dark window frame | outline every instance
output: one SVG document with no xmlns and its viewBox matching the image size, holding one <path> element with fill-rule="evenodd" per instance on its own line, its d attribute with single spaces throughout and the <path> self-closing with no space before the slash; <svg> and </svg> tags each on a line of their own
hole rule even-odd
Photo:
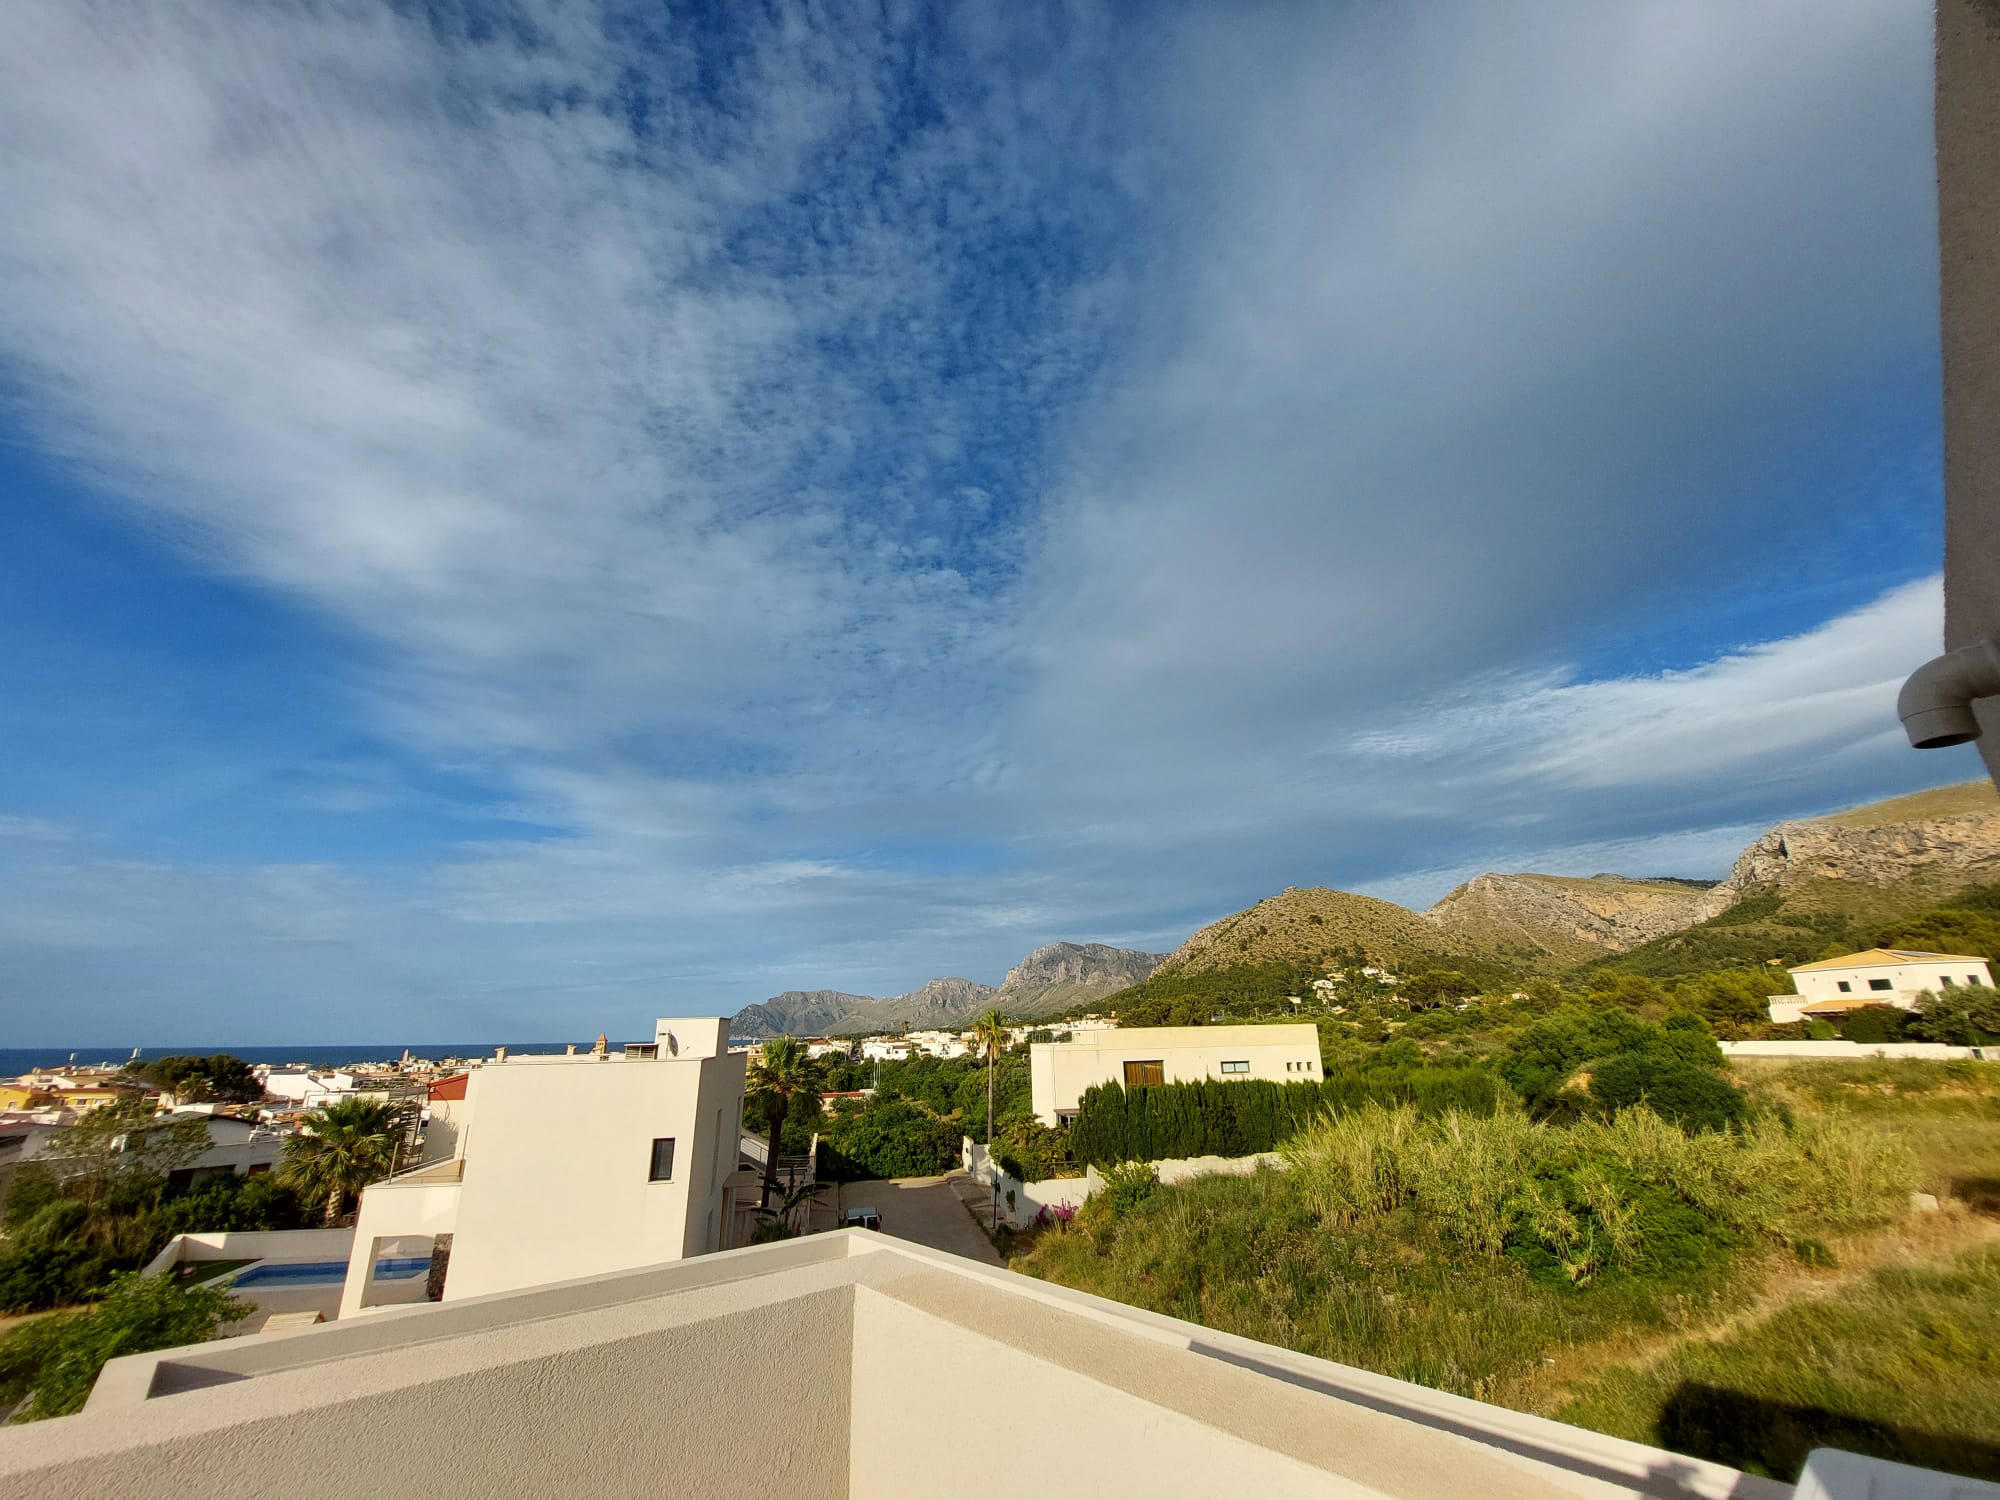
<svg viewBox="0 0 2000 1500">
<path fill-rule="evenodd" d="M 1127 1060 L 1123 1062 L 1123 1077 L 1125 1088 L 1164 1085 L 1164 1058 L 1159 1059 Z M 1152 1076 L 1146 1076 L 1149 1069 Z"/>
<path fill-rule="evenodd" d="M 649 1173 L 649 1182 L 672 1182 L 677 1138 L 664 1137 L 653 1139 Z"/>
</svg>

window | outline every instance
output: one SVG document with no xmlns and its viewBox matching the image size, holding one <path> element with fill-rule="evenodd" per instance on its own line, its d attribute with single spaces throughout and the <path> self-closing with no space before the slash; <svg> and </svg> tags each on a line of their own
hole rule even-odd
<svg viewBox="0 0 2000 1500">
<path fill-rule="evenodd" d="M 1890 991 L 1893 987 L 1892 982 L 1885 978 L 1877 978 L 1868 980 L 1869 988 L 1873 991 Z"/>
<path fill-rule="evenodd" d="M 1983 984 L 1978 974 L 1968 973 L 1965 977 L 1968 985 L 1975 987 L 1979 987 Z"/>
<path fill-rule="evenodd" d="M 1128 1061 L 1123 1064 L 1125 1087 L 1154 1086 L 1164 1084 L 1164 1073 L 1163 1060 Z"/>
<path fill-rule="evenodd" d="M 1952 987 L 1956 984 L 1953 976 L 1947 974 L 1939 976 L 1943 987 Z"/>
<path fill-rule="evenodd" d="M 656 1182 L 672 1181 L 675 1146 L 675 1138 L 656 1138 L 652 1145 L 650 1180 Z"/>
<path fill-rule="evenodd" d="M 1247 1075 L 1250 1071 L 1250 1063 L 1246 1061 L 1224 1061 L 1220 1063 L 1220 1072 L 1225 1075 Z"/>
<path fill-rule="evenodd" d="M 1843 993 L 1847 993 L 1851 992 L 1851 985 L 1849 981 L 1837 981 L 1838 990 Z"/>
</svg>

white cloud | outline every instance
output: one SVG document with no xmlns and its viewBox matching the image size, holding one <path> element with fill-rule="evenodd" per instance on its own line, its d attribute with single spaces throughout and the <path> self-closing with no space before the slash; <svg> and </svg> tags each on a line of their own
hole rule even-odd
<svg viewBox="0 0 2000 1500">
<path fill-rule="evenodd" d="M 330 622 L 373 734 L 498 787 L 494 809 L 553 832 L 434 844 L 413 864 L 58 852 L 0 824 L 11 905 L 0 983 L 127 1021 L 161 998 L 349 997 L 358 1031 L 399 1027 L 411 1004 L 479 1031 L 603 1005 L 738 1004 L 793 983 L 891 991 L 952 970 L 991 980 L 1026 947 L 1058 936 L 1169 945 L 1195 923 L 1293 882 L 1424 892 L 1455 870 L 1589 856 L 1701 863 L 1741 826 L 1944 775 L 1898 748 L 1884 710 L 1900 675 L 1935 648 L 1936 584 L 1909 584 L 1911 548 L 1854 542 L 1936 531 L 1932 432 L 1874 389 L 1933 359 L 1926 25 L 1920 10 L 1863 0 L 1811 4 L 1153 12 L 1139 35 L 1090 15 L 1050 23 L 989 9 L 948 27 L 920 111 L 901 92 L 911 32 L 871 14 L 734 15 L 742 45 L 696 76 L 697 38 L 663 34 L 644 78 L 595 6 L 530 5 L 483 34 L 365 3 L 253 7 L 20 0 L 0 60 L 0 347 L 17 420 L 201 562 Z M 423 803 L 388 771 L 328 765 L 288 782 L 293 804 L 360 816 Z M 1687 669 L 1646 675 L 1597 665 L 1588 643 L 1660 623 Z M 167 767 L 123 796 L 196 805 L 234 790 L 210 765 Z M 1768 596 L 1800 610 L 1798 630 L 1741 605 Z"/>
</svg>

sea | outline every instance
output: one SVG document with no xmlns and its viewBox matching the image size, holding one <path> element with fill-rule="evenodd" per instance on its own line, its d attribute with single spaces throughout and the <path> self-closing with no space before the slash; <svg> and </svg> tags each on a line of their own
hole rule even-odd
<svg viewBox="0 0 2000 1500">
<path fill-rule="evenodd" d="M 301 1065 L 324 1069 L 369 1062 L 395 1062 L 407 1051 L 413 1059 L 443 1060 L 491 1057 L 498 1046 L 505 1045 L 511 1053 L 561 1053 L 567 1043 L 561 1041 L 499 1042 L 463 1042 L 253 1046 L 197 1044 L 140 1048 L 140 1062 L 172 1055 L 206 1056 L 221 1053 L 237 1056 L 252 1064 Z M 0 1079 L 12 1078 L 38 1067 L 122 1065 L 132 1057 L 133 1046 L 100 1046 L 0 1047 Z M 589 1051 L 595 1037 L 577 1040 L 579 1051 Z"/>
</svg>

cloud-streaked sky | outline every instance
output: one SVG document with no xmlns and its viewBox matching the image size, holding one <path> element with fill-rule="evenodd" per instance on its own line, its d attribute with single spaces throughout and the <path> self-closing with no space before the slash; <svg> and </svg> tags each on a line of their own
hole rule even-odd
<svg viewBox="0 0 2000 1500">
<path fill-rule="evenodd" d="M 1483 867 L 1713 876 L 1766 823 L 1976 774 L 1970 752 L 1910 753 L 1892 715 L 1900 678 L 1938 648 L 1940 515 L 1929 15 L 1899 0 L 1263 6 L 789 6 L 14 0 L 0 88 L 0 1044 L 242 1043 L 589 1035 L 811 986 L 896 994 L 942 973 L 993 981 L 1028 948 L 1060 937 L 1158 948 L 1287 884 L 1336 884 L 1423 905 Z"/>
</svg>

